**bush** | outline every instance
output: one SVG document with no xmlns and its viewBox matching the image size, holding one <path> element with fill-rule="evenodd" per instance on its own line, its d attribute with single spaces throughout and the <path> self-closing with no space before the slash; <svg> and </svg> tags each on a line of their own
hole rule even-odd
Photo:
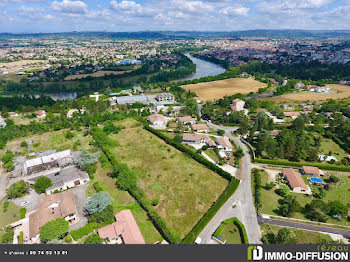
<svg viewBox="0 0 350 262">
<path fill-rule="evenodd" d="M 3 211 L 4 213 L 7 212 L 9 204 L 11 204 L 7 201 L 6 200 L 3 204 Z"/>
<path fill-rule="evenodd" d="M 21 208 L 20 211 L 20 218 L 23 219 L 25 218 L 26 214 L 26 208 Z"/>
<path fill-rule="evenodd" d="M 45 243 L 55 239 L 61 239 L 68 233 L 69 227 L 69 222 L 62 218 L 58 218 L 55 220 L 50 221 L 40 228 L 40 237 L 41 241 L 45 242 Z"/>
<path fill-rule="evenodd" d="M 77 241 L 84 236 L 90 234 L 95 229 L 99 227 L 100 226 L 96 223 L 90 223 L 76 230 L 72 230 L 70 233 L 74 240 Z"/>
<path fill-rule="evenodd" d="M 75 136 L 73 132 L 69 131 L 68 131 L 66 132 L 65 133 L 65 137 L 66 139 L 70 139 L 74 137 Z"/>
<path fill-rule="evenodd" d="M 71 244 L 72 243 L 72 239 L 71 235 L 67 235 L 65 239 L 65 241 L 67 244 Z"/>
<path fill-rule="evenodd" d="M 19 198 L 25 195 L 29 190 L 29 186 L 22 180 L 20 180 L 10 186 L 7 190 L 7 194 L 8 198 Z"/>
<path fill-rule="evenodd" d="M 102 187 L 100 186 L 98 182 L 94 182 L 93 185 L 93 186 L 95 190 L 97 194 L 98 193 L 102 191 L 103 191 Z"/>
<path fill-rule="evenodd" d="M 113 207 L 110 205 L 100 212 L 96 212 L 90 215 L 89 215 L 88 219 L 89 223 L 94 223 L 105 224 L 109 224 L 114 222 L 114 214 Z"/>
<path fill-rule="evenodd" d="M 11 244 L 13 243 L 14 231 L 12 228 L 8 227 L 9 228 L 5 228 L 4 233 L 0 234 L 0 243 L 3 244 Z"/>
<path fill-rule="evenodd" d="M 35 191 L 40 194 L 43 193 L 45 193 L 48 188 L 52 186 L 52 182 L 51 182 L 50 178 L 44 176 L 39 178 L 38 178 L 35 183 L 33 187 L 34 187 Z"/>
<path fill-rule="evenodd" d="M 154 199 L 152 202 L 152 206 L 157 206 L 159 204 L 159 200 L 158 199 Z"/>
<path fill-rule="evenodd" d="M 103 239 L 97 234 L 93 234 L 89 236 L 85 239 L 84 244 L 103 244 Z"/>
<path fill-rule="evenodd" d="M 26 148 L 28 147 L 28 145 L 26 141 L 22 141 L 20 145 L 21 147 Z"/>
<path fill-rule="evenodd" d="M 262 204 L 261 193 L 261 179 L 260 170 L 255 168 L 252 170 L 254 177 L 254 197 L 255 205 L 257 209 L 261 208 Z"/>
<path fill-rule="evenodd" d="M 98 192 L 100 193 L 96 193 L 87 199 L 87 202 L 85 208 L 89 214 L 90 215 L 95 214 L 93 213 L 101 212 L 107 208 L 114 200 L 110 196 L 108 192 Z"/>
<path fill-rule="evenodd" d="M 18 237 L 18 244 L 23 244 L 24 242 L 24 233 L 21 231 Z"/>
</svg>

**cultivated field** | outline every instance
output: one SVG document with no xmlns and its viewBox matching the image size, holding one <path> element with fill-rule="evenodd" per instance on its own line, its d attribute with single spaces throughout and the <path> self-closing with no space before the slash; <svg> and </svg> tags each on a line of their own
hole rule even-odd
<svg viewBox="0 0 350 262">
<path fill-rule="evenodd" d="M 110 135 L 111 139 L 119 141 L 120 145 L 112 149 L 115 154 L 121 162 L 125 163 L 137 174 L 138 180 L 138 185 L 144 192 L 149 201 L 159 200 L 159 204 L 154 207 L 164 219 L 168 227 L 174 229 L 182 238 L 187 234 L 221 194 L 229 182 L 219 176 L 219 175 L 208 169 L 183 153 L 170 146 L 154 135 L 143 129 L 139 123 L 131 120 L 126 121 L 118 122 L 118 125 L 122 125 L 127 128 L 123 130 L 117 135 Z"/>
<path fill-rule="evenodd" d="M 194 92 L 199 96 L 202 101 L 210 101 L 216 99 L 216 100 L 221 98 L 239 93 L 243 94 L 247 94 L 251 92 L 257 92 L 261 88 L 266 87 L 266 84 L 255 80 L 243 78 L 233 78 L 231 79 L 221 80 L 217 81 L 186 85 L 182 86 L 183 90 Z"/>
<path fill-rule="evenodd" d="M 328 86 L 332 87 L 334 90 L 338 90 L 338 93 L 323 94 L 311 92 L 307 92 L 293 93 L 280 96 L 265 98 L 260 99 L 262 100 L 266 100 L 278 102 L 293 102 L 298 101 L 296 102 L 311 101 L 322 101 L 330 99 L 336 99 L 334 100 L 349 98 L 350 96 L 350 86 L 337 84 L 329 84 Z"/>
<path fill-rule="evenodd" d="M 89 76 L 94 77 L 102 77 L 106 75 L 120 75 L 122 74 L 131 72 L 133 70 L 128 70 L 130 71 L 98 71 L 90 74 L 86 74 L 72 75 L 69 76 L 64 79 L 65 80 L 70 81 L 68 80 L 73 80 L 85 78 Z"/>
</svg>

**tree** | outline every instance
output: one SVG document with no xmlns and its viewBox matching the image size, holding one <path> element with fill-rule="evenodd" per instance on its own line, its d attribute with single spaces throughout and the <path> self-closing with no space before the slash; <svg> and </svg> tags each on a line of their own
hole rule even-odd
<svg viewBox="0 0 350 262">
<path fill-rule="evenodd" d="M 26 194 L 29 190 L 29 186 L 22 180 L 20 180 L 11 185 L 7 190 L 7 194 L 8 198 L 19 198 Z"/>
<path fill-rule="evenodd" d="M 97 163 L 100 155 L 100 152 L 93 153 L 88 151 L 89 150 L 83 149 L 80 154 L 75 161 L 78 165 L 83 166 L 95 164 Z"/>
<path fill-rule="evenodd" d="M 241 147 L 237 147 L 239 148 L 235 151 L 234 155 L 237 159 L 241 159 L 244 155 L 244 153 Z"/>
<path fill-rule="evenodd" d="M 333 216 L 346 216 L 348 210 L 347 206 L 340 202 L 341 201 L 336 200 L 328 203 L 329 210 L 328 215 Z"/>
<path fill-rule="evenodd" d="M 288 243 L 288 242 L 290 239 L 290 234 L 291 234 L 289 229 L 287 228 L 283 228 L 279 230 L 276 236 L 276 244 L 281 244 Z"/>
<path fill-rule="evenodd" d="M 277 194 L 278 194 L 283 197 L 284 197 L 290 194 L 290 190 L 288 186 L 286 185 L 281 185 L 279 189 L 277 190 Z"/>
<path fill-rule="evenodd" d="M 319 191 L 316 195 L 316 197 L 320 198 L 321 199 L 325 197 L 326 197 L 327 191 L 323 188 L 318 188 L 318 192 Z"/>
<path fill-rule="evenodd" d="M 97 212 L 101 212 L 108 206 L 113 202 L 113 198 L 110 197 L 109 193 L 105 192 L 98 192 L 100 193 L 96 193 L 92 196 L 87 199 L 87 202 L 85 208 L 90 215 L 95 213 Z"/>
<path fill-rule="evenodd" d="M 334 183 L 336 183 L 340 181 L 341 180 L 337 177 L 333 175 L 332 174 L 329 178 L 329 182 Z"/>
<path fill-rule="evenodd" d="M 46 192 L 46 189 L 52 186 L 52 182 L 51 182 L 50 178 L 43 176 L 36 180 L 36 181 L 33 187 L 34 187 L 35 191 L 40 194 Z"/>
<path fill-rule="evenodd" d="M 120 170 L 117 176 L 117 182 L 120 189 L 126 191 L 136 186 L 137 182 L 136 174 L 128 169 L 127 165 L 120 164 Z"/>
<path fill-rule="evenodd" d="M 0 234 L 0 244 L 11 244 L 13 243 L 14 231 L 12 228 L 8 227 L 4 230 L 4 232 Z"/>
<path fill-rule="evenodd" d="M 113 207 L 110 205 L 100 212 L 96 212 L 93 214 L 89 215 L 88 219 L 89 223 L 95 223 L 104 224 L 108 223 L 110 224 L 114 222 L 114 214 Z"/>
<path fill-rule="evenodd" d="M 84 244 L 101 244 L 103 243 L 103 239 L 97 234 L 93 234 L 89 236 L 85 239 Z"/>
<path fill-rule="evenodd" d="M 50 221 L 40 228 L 40 237 L 41 241 L 46 243 L 55 239 L 61 239 L 68 233 L 69 229 L 69 223 L 63 218 L 58 218 L 55 220 Z"/>
<path fill-rule="evenodd" d="M 181 136 L 177 134 L 176 136 L 175 134 L 174 140 L 175 142 L 180 143 L 182 142 L 182 137 Z"/>
<path fill-rule="evenodd" d="M 220 129 L 218 130 L 217 131 L 218 136 L 223 136 L 225 133 L 225 131 Z"/>
</svg>

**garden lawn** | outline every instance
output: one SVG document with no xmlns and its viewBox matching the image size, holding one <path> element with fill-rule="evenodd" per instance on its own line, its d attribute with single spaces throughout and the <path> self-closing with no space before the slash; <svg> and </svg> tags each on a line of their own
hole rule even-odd
<svg viewBox="0 0 350 262">
<path fill-rule="evenodd" d="M 93 187 L 93 183 L 97 181 L 104 191 L 108 192 L 114 200 L 113 206 L 115 213 L 125 209 L 130 209 L 132 212 L 136 220 L 142 234 L 147 244 L 152 244 L 158 241 L 164 240 L 160 234 L 148 218 L 147 214 L 136 202 L 133 197 L 130 196 L 128 192 L 119 190 L 116 185 L 115 181 L 116 180 L 107 175 L 112 171 L 108 169 L 103 169 L 98 162 L 98 167 L 95 174 L 94 173 L 94 178 L 91 182 L 87 190 L 87 195 L 90 196 L 96 192 Z"/>
<path fill-rule="evenodd" d="M 335 143 L 332 139 L 323 138 L 321 142 L 321 150 L 326 156 L 331 151 L 333 156 L 335 156 L 336 157 L 338 161 L 340 161 L 348 155 L 343 149 L 339 147 L 339 145 Z"/>
<path fill-rule="evenodd" d="M 136 174 L 138 179 L 138 186 L 144 191 L 147 199 L 151 202 L 157 198 L 159 203 L 155 208 L 162 218 L 163 217 L 168 227 L 173 229 L 179 234 L 181 238 L 185 237 L 221 194 L 228 184 L 228 181 L 178 150 L 168 145 L 162 140 L 145 130 L 139 123 L 134 120 L 127 120 L 116 123 L 126 127 L 117 135 L 110 135 L 110 139 L 115 139 L 119 141 L 120 145 L 111 149 L 120 161 L 127 164 Z"/>
<path fill-rule="evenodd" d="M 6 212 L 3 212 L 3 205 L 5 201 L 5 199 L 4 199 L 0 201 L 0 228 L 2 228 L 16 221 L 20 220 L 20 207 L 11 202 L 9 202 L 9 204 L 8 208 Z"/>
<path fill-rule="evenodd" d="M 291 231 L 291 236 L 296 240 L 296 244 L 318 244 L 326 242 L 327 243 L 331 243 L 332 239 L 328 234 L 324 234 L 317 232 L 310 231 L 291 228 L 287 228 Z M 279 226 L 267 224 L 263 224 L 261 227 L 263 234 L 272 233 L 276 235 L 280 229 L 285 228 Z"/>
<path fill-rule="evenodd" d="M 204 153 L 208 155 L 213 161 L 218 162 L 219 160 L 218 156 L 217 155 L 214 150 L 215 149 L 210 149 L 210 148 L 204 151 Z"/>
<path fill-rule="evenodd" d="M 220 234 L 220 235 L 222 238 L 222 240 L 220 240 L 226 243 L 224 244 L 242 244 L 242 241 L 240 235 L 239 230 L 235 224 L 232 223 L 230 224 L 225 225 L 223 230 Z"/>
</svg>

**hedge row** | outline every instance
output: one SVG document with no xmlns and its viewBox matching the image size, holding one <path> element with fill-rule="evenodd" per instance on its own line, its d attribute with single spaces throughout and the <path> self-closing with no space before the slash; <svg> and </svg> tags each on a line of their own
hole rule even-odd
<svg viewBox="0 0 350 262">
<path fill-rule="evenodd" d="M 255 168 L 252 170 L 254 182 L 254 199 L 256 208 L 259 209 L 262 205 L 261 185 L 261 178 L 260 171 L 257 169 Z"/>
<path fill-rule="evenodd" d="M 244 226 L 235 216 L 233 219 L 233 223 L 236 225 L 239 230 L 239 231 L 241 238 L 243 244 L 249 244 L 249 242 L 245 227 Z"/>
<path fill-rule="evenodd" d="M 163 133 L 150 127 L 148 124 L 143 121 L 142 121 L 144 124 L 144 128 L 148 131 L 152 133 L 170 145 L 185 153 L 198 162 L 203 165 L 215 172 L 217 173 L 224 178 L 230 181 L 232 178 L 231 174 L 223 170 L 219 167 L 213 163 L 209 161 L 201 155 L 193 151 L 192 151 L 182 144 L 177 142 L 163 134 Z"/>
<path fill-rule="evenodd" d="M 194 227 L 188 235 L 182 240 L 182 244 L 192 244 L 200 233 L 214 216 L 223 205 L 232 195 L 235 192 L 239 185 L 239 180 L 235 179 L 232 179 L 227 187 L 217 200 L 216 200 L 211 207 L 204 215 Z"/>
<path fill-rule="evenodd" d="M 173 243 L 175 244 L 180 243 L 180 238 L 177 233 L 167 228 L 165 222 L 154 209 L 150 202 L 147 199 L 144 193 L 141 189 L 136 186 L 127 187 L 127 191 L 138 201 L 142 208 L 146 211 L 148 216 L 154 225 L 160 233 L 169 243 Z M 118 183 L 118 175 L 122 172 L 126 172 L 130 174 L 134 173 L 124 164 L 120 163 L 110 149 L 108 145 L 99 142 L 102 133 L 96 132 L 92 132 L 96 143 L 101 149 L 111 163 Z"/>
<path fill-rule="evenodd" d="M 327 164 L 311 163 L 306 163 L 294 162 L 286 160 L 273 160 L 257 158 L 256 160 L 255 158 L 255 162 L 259 163 L 275 165 L 281 165 L 297 167 L 308 166 L 314 166 L 320 168 L 320 169 L 337 171 L 346 172 L 350 172 L 350 167 L 344 166 L 331 165 Z"/>
<path fill-rule="evenodd" d="M 97 223 L 90 223 L 76 230 L 72 230 L 70 233 L 74 240 L 76 241 L 83 237 L 84 236 L 90 234 L 95 229 L 99 227 L 99 224 Z"/>
</svg>

